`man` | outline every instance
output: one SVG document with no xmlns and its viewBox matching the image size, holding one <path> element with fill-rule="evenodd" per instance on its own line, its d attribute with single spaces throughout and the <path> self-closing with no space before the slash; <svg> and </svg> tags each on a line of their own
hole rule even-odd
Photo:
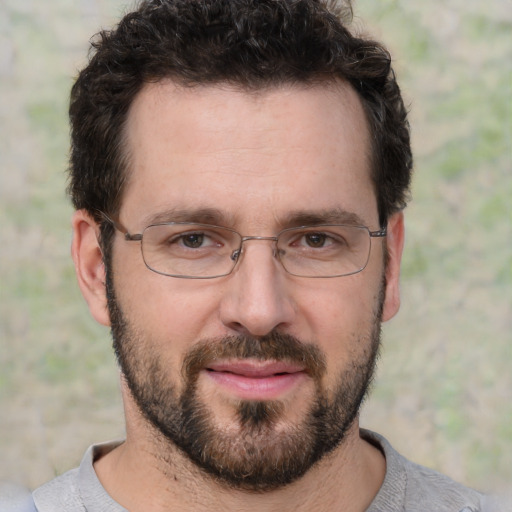
<svg viewBox="0 0 512 512">
<path fill-rule="evenodd" d="M 219 510 L 480 511 L 482 495 L 400 457 L 380 435 L 359 429 L 358 412 L 371 382 L 378 353 L 381 324 L 399 311 L 399 274 L 404 235 L 403 216 L 412 165 L 406 114 L 387 52 L 378 43 L 354 37 L 346 27 L 350 12 L 312 0 L 157 0 L 145 2 L 97 40 L 88 66 L 80 73 L 71 94 L 72 151 L 70 192 L 75 207 L 72 252 L 80 288 L 96 321 L 110 327 L 121 371 L 127 440 L 90 447 L 79 467 L 33 492 L 38 511 L 214 511 Z"/>
</svg>

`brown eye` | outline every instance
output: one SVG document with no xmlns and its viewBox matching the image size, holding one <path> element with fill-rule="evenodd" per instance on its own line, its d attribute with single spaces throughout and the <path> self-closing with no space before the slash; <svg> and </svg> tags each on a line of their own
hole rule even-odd
<svg viewBox="0 0 512 512">
<path fill-rule="evenodd" d="M 305 236 L 305 241 L 308 246 L 315 248 L 323 247 L 325 244 L 327 236 L 325 234 L 321 233 L 310 233 L 306 235 Z"/>
<path fill-rule="evenodd" d="M 192 234 L 183 235 L 182 237 L 182 241 L 183 245 L 189 248 L 198 248 L 202 246 L 203 244 L 204 239 L 204 235 L 202 234 L 190 233 Z"/>
</svg>

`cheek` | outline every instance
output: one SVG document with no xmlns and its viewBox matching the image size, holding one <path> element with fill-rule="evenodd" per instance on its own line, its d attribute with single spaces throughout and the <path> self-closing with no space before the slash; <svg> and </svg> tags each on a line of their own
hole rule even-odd
<svg viewBox="0 0 512 512">
<path fill-rule="evenodd" d="M 308 281 L 302 288 L 298 302 L 303 316 L 318 329 L 326 332 L 330 330 L 335 332 L 348 333 L 352 331 L 359 332 L 358 326 L 362 326 L 368 319 L 373 317 L 379 303 L 380 285 L 380 279 L 369 279 L 362 273 L 354 275 L 322 281 L 312 280 Z"/>
<path fill-rule="evenodd" d="M 144 266 L 134 265 L 130 269 L 128 264 L 121 263 L 114 277 L 117 298 L 123 311 L 130 322 L 144 337 L 149 338 L 152 345 L 167 345 L 171 343 L 175 347 L 179 347 L 183 351 L 187 350 L 190 344 L 204 336 L 207 327 L 211 322 L 211 318 L 215 316 L 216 304 L 215 288 L 210 283 L 173 278 L 160 275 L 150 271 Z"/>
<path fill-rule="evenodd" d="M 327 357 L 329 374 L 338 373 L 340 369 L 347 366 L 353 360 L 368 352 L 370 345 L 380 301 L 380 286 L 375 286 L 375 281 L 364 279 L 363 274 L 356 275 L 340 278 L 338 282 L 329 283 L 330 287 L 324 285 L 316 287 L 316 291 L 306 294 L 309 299 L 302 302 L 301 315 L 305 322 L 304 328 L 309 331 L 307 336 L 304 332 L 297 333 L 300 338 L 305 340 L 309 339 L 318 345 Z"/>
</svg>

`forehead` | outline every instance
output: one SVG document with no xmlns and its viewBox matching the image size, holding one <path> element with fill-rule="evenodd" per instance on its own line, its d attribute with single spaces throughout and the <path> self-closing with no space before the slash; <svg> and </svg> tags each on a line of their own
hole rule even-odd
<svg viewBox="0 0 512 512">
<path fill-rule="evenodd" d="M 129 113 L 125 132 L 129 164 L 128 180 L 121 210 L 135 219 L 169 210 L 208 209 L 225 210 L 226 216 L 237 217 L 240 210 L 253 219 L 286 216 L 292 211 L 307 210 L 344 209 L 367 217 L 376 206 L 370 175 L 369 136 L 363 108 L 357 95 L 349 85 L 341 83 L 307 87 L 287 86 L 254 92 L 243 91 L 227 86 L 203 86 L 186 88 L 168 81 L 147 85 L 135 99 Z"/>
</svg>

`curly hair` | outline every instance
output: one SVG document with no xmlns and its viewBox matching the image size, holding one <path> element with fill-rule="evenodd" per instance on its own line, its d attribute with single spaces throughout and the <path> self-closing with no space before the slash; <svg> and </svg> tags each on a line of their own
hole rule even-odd
<svg viewBox="0 0 512 512">
<path fill-rule="evenodd" d="M 376 192 L 380 220 L 383 226 L 391 214 L 404 208 L 408 197 L 412 166 L 409 129 L 407 115 L 387 50 L 377 42 L 352 35 L 348 28 L 351 18 L 350 4 L 340 6 L 328 0 L 145 0 L 136 11 L 127 14 L 113 30 L 100 32 L 91 43 L 89 63 L 80 73 L 72 89 L 70 102 L 71 144 L 69 193 L 76 209 L 85 209 L 100 223 L 100 211 L 115 217 L 120 207 L 128 165 L 124 143 L 124 130 L 130 105 L 146 83 L 169 78 L 184 86 L 227 83 L 248 91 L 287 84 L 312 84 L 341 80 L 349 82 L 359 95 L 366 114 L 370 131 L 372 163 L 371 175 Z"/>
</svg>

